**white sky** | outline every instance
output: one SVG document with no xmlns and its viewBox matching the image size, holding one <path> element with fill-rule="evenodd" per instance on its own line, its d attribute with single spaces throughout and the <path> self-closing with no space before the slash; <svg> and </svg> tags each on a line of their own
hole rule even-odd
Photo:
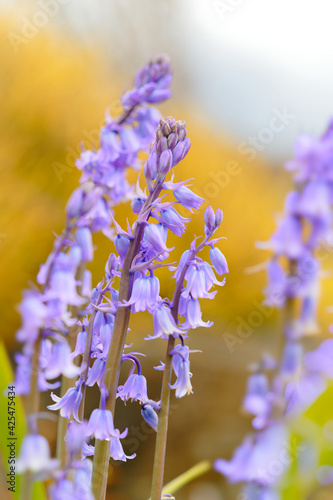
<svg viewBox="0 0 333 500">
<path fill-rule="evenodd" d="M 269 123 L 274 109 L 286 109 L 295 115 L 290 125 L 265 147 L 265 154 L 283 158 L 291 155 L 293 143 L 299 132 L 306 131 L 317 134 L 322 132 L 333 113 L 333 0 L 139 0 L 68 0 L 60 9 L 60 14 L 47 25 L 46 30 L 57 26 L 64 30 L 76 31 L 85 40 L 102 41 L 118 59 L 118 63 L 128 67 L 143 63 L 154 53 L 162 51 L 169 52 L 175 62 L 175 94 L 193 101 L 207 117 L 212 118 L 235 142 L 241 142 L 251 135 L 255 135 Z M 30 8 L 30 15 L 39 8 L 43 0 L 0 0 L 0 5 L 17 8 L 20 15 L 26 14 L 26 8 Z M 185 92 L 181 87 L 184 74 L 187 87 Z"/>
</svg>

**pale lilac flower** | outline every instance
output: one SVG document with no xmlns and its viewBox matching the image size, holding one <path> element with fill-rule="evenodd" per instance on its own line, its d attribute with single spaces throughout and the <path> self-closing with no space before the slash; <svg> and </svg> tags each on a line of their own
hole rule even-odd
<svg viewBox="0 0 333 500">
<path fill-rule="evenodd" d="M 220 276 L 224 274 L 230 273 L 229 272 L 228 265 L 225 257 L 218 247 L 214 247 L 209 250 L 209 253 L 210 259 L 215 270 Z"/>
<path fill-rule="evenodd" d="M 214 468 L 219 472 L 228 478 L 231 483 L 242 482 L 253 482 L 264 487 L 271 487 L 279 483 L 283 474 L 288 468 L 290 463 L 288 443 L 288 433 L 284 425 L 276 422 L 266 429 L 258 432 L 255 436 L 248 436 L 241 445 L 235 452 L 233 458 L 229 461 L 222 459 L 215 461 Z M 274 466 L 277 462 L 279 467 Z"/>
<path fill-rule="evenodd" d="M 168 88 L 171 82 L 171 70 L 169 60 L 163 55 L 155 58 L 147 65 L 138 72 L 135 81 L 135 89 L 129 91 L 122 96 L 121 101 L 125 109 L 128 109 L 139 104 L 143 104 L 144 102 L 153 103 L 158 103 L 165 100 L 171 96 L 171 90 Z"/>
<path fill-rule="evenodd" d="M 171 270 L 175 270 L 173 277 L 178 282 L 181 276 L 185 266 L 188 262 L 188 259 L 191 253 L 191 250 L 186 250 L 182 255 L 180 259 L 177 267 L 172 266 L 171 265 L 169 269 Z"/>
<path fill-rule="evenodd" d="M 57 342 L 51 342 L 49 339 L 43 340 L 40 358 L 40 365 L 44 372 L 45 379 L 52 379 L 56 378 L 62 374 L 69 378 L 77 377 L 81 372 L 83 368 L 82 366 L 77 366 L 73 363 L 70 348 L 66 340 L 64 340 Z"/>
<path fill-rule="evenodd" d="M 287 414 L 291 413 L 300 414 L 310 407 L 327 388 L 327 383 L 321 375 L 317 373 L 309 373 L 303 372 L 297 381 L 292 381 L 287 384 L 285 394 L 285 399 L 287 406 L 286 412 Z"/>
<path fill-rule="evenodd" d="M 153 338 L 164 337 L 170 335 L 183 333 L 183 330 L 177 326 L 173 317 L 172 316 L 170 308 L 167 304 L 162 301 L 158 304 L 156 309 L 153 315 L 154 327 L 154 336 L 148 336 L 148 338 Z"/>
<path fill-rule="evenodd" d="M 175 394 L 177 398 L 183 397 L 192 393 L 192 386 L 190 380 L 193 374 L 190 372 L 189 351 L 190 353 L 188 346 L 178 344 L 170 351 L 170 355 L 172 355 L 172 367 L 177 378 L 176 382 L 172 385 L 170 385 L 170 389 L 175 389 Z"/>
<path fill-rule="evenodd" d="M 247 385 L 247 390 L 246 395 L 243 402 L 243 406 L 247 411 L 253 415 L 258 416 L 262 416 L 267 415 L 271 407 L 271 402 L 272 398 L 269 389 L 269 384 L 268 379 L 266 375 L 262 373 L 254 373 L 248 378 Z"/>
<path fill-rule="evenodd" d="M 313 351 L 308 352 L 304 354 L 304 363 L 307 369 L 311 372 L 321 374 L 329 379 L 333 379 L 333 365 L 332 361 L 333 357 L 333 339 L 326 339 Z"/>
<path fill-rule="evenodd" d="M 290 216 L 281 220 L 276 231 L 271 238 L 271 247 L 275 254 L 278 256 L 284 255 L 291 259 L 296 259 L 300 258 L 304 250 L 304 246 L 302 240 L 302 224 L 300 219 L 295 217 Z"/>
<path fill-rule="evenodd" d="M 183 298 L 189 298 L 190 295 L 193 299 L 204 298 L 214 298 L 216 292 L 209 293 L 209 291 L 213 285 L 218 285 L 223 286 L 225 283 L 225 277 L 220 283 L 216 278 L 209 264 L 205 262 L 192 262 L 189 266 L 186 272 L 185 278 L 187 281 L 186 287 L 182 293 Z"/>
<path fill-rule="evenodd" d="M 50 500 L 75 500 L 74 494 L 73 491 L 73 485 L 72 481 L 71 481 L 65 477 L 59 480 L 50 486 L 49 490 L 48 492 L 50 496 Z"/>
<path fill-rule="evenodd" d="M 133 288 L 130 300 L 120 305 L 128 306 L 131 305 L 131 311 L 134 312 L 144 311 L 147 310 L 151 312 L 154 308 L 159 299 L 160 285 L 158 278 L 151 274 L 147 275 L 142 275 L 142 273 L 137 273 L 133 286 Z"/>
<path fill-rule="evenodd" d="M 86 430 L 86 436 L 90 437 L 94 436 L 96 439 L 103 440 L 109 440 L 113 437 L 117 437 L 117 434 L 114 428 L 113 421 L 112 413 L 108 410 L 102 409 L 94 409 L 90 417 Z"/>
<path fill-rule="evenodd" d="M 46 406 L 48 409 L 55 410 L 60 410 L 60 414 L 62 417 L 70 419 L 72 415 L 76 421 L 80 422 L 78 415 L 79 408 L 82 398 L 82 393 L 81 389 L 83 380 L 79 379 L 74 388 L 70 388 L 62 398 L 60 398 L 51 392 L 51 397 L 56 404 Z"/>
<path fill-rule="evenodd" d="M 145 238 L 152 246 L 158 253 L 163 252 L 168 252 L 168 248 L 166 246 L 165 242 L 159 229 L 157 225 L 151 224 L 147 224 L 145 228 L 144 235 Z"/>
<path fill-rule="evenodd" d="M 17 340 L 21 342 L 34 342 L 39 334 L 39 329 L 44 326 L 45 321 L 48 316 L 48 308 L 43 302 L 43 297 L 40 293 L 32 291 L 26 291 L 23 300 L 19 306 L 19 310 L 22 317 L 22 321 L 23 325 L 16 335 Z"/>
<path fill-rule="evenodd" d="M 30 393 L 30 387 L 32 370 L 32 366 L 31 355 L 26 355 L 19 353 L 15 353 L 14 357 L 17 367 L 15 374 L 15 388 L 16 394 L 21 395 L 25 395 Z"/>
<path fill-rule="evenodd" d="M 202 319 L 202 313 L 200 305 L 199 300 L 195 299 L 190 296 L 186 299 L 182 294 L 179 303 L 179 314 L 184 317 L 186 321 L 182 324 L 182 328 L 187 329 L 194 329 L 200 327 L 210 328 L 214 323 L 210 321 L 204 322 Z"/>
<path fill-rule="evenodd" d="M 120 257 L 122 262 L 124 261 L 129 245 L 130 242 L 129 238 L 123 235 L 118 234 L 115 238 L 114 242 L 115 246 L 116 249 Z"/>
<path fill-rule="evenodd" d="M 139 374 L 131 374 L 123 386 L 119 386 L 118 389 L 117 397 L 119 397 L 125 402 L 129 399 L 134 401 L 138 400 L 142 403 L 148 401 L 147 388 L 147 382 L 146 378 L 142 375 L 138 373 Z"/>
<path fill-rule="evenodd" d="M 22 443 L 20 453 L 16 464 L 17 466 L 18 473 L 22 474 L 23 472 L 28 471 L 35 473 L 51 471 L 58 467 L 60 461 L 50 458 L 50 448 L 47 439 L 43 436 L 36 434 L 27 434 Z"/>
<path fill-rule="evenodd" d="M 110 455 L 114 460 L 121 461 L 127 461 L 127 459 L 134 459 L 136 455 L 135 452 L 133 455 L 129 456 L 126 455 L 120 442 L 120 439 L 122 439 L 126 437 L 128 432 L 128 428 L 122 433 L 117 429 L 115 429 L 115 433 L 114 434 L 111 438 L 110 447 Z"/>
<path fill-rule="evenodd" d="M 73 421 L 69 422 L 65 439 L 67 447 L 71 454 L 74 454 L 82 449 L 83 444 L 85 443 L 87 438 L 86 433 L 87 422 L 83 421 L 82 423 L 78 423 Z"/>
<path fill-rule="evenodd" d="M 92 261 L 94 252 L 93 250 L 92 235 L 90 230 L 86 227 L 83 227 L 76 230 L 76 240 L 81 249 L 82 255 L 82 261 L 86 262 L 88 261 Z"/>
<path fill-rule="evenodd" d="M 208 206 L 205 211 L 204 217 L 205 225 L 205 234 L 208 235 L 214 230 L 215 224 L 215 215 L 213 210 L 211 206 Z"/>
<path fill-rule="evenodd" d="M 106 362 L 105 359 L 99 358 L 94 361 L 93 366 L 89 368 L 86 383 L 87 386 L 92 386 L 96 383 L 100 386 L 102 385 L 104 378 L 105 366 Z"/>
<path fill-rule="evenodd" d="M 192 219 L 185 218 L 179 215 L 177 211 L 173 207 L 169 208 L 160 210 L 160 216 L 155 214 L 155 218 L 172 232 L 178 236 L 184 234 L 186 228 L 185 226 L 185 222 L 188 222 Z"/>
<path fill-rule="evenodd" d="M 156 412 L 152 406 L 148 403 L 143 403 L 142 405 L 141 414 L 145 421 L 157 432 L 158 422 L 158 416 Z"/>
<path fill-rule="evenodd" d="M 194 193 L 188 188 L 185 186 L 180 186 L 180 187 L 174 190 L 173 193 L 176 199 L 180 204 L 186 208 L 192 213 L 193 213 L 193 209 L 194 209 L 198 210 L 204 201 L 205 200 Z"/>
<path fill-rule="evenodd" d="M 303 349 L 302 345 L 298 342 L 290 341 L 286 343 L 281 364 L 281 370 L 280 368 L 281 373 L 287 380 L 294 376 L 300 368 L 302 364 L 303 354 Z"/>
</svg>

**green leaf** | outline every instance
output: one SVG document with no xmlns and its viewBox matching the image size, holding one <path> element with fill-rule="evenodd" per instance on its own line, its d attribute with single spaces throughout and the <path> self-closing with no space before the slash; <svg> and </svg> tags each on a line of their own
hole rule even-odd
<svg viewBox="0 0 333 500">
<path fill-rule="evenodd" d="M 26 421 L 21 399 L 17 395 L 13 400 L 16 404 L 9 406 L 7 403 L 12 400 L 8 400 L 8 387 L 13 383 L 14 377 L 10 362 L 3 342 L 0 340 L 0 398 L 2 399 L 0 407 L 0 427 L 3 437 L 0 441 L 0 449 L 2 460 L 5 466 L 7 475 L 8 469 L 9 447 L 6 445 L 11 441 L 15 441 L 15 458 L 17 458 L 23 438 L 26 432 Z M 43 483 L 35 483 L 33 491 L 33 500 L 46 500 L 46 493 Z M 15 492 L 12 496 L 13 500 L 20 499 L 22 478 L 16 474 L 15 484 Z M 11 437 L 8 425 L 10 415 L 8 410 L 13 408 L 15 410 L 12 414 L 15 418 L 14 436 Z"/>
</svg>

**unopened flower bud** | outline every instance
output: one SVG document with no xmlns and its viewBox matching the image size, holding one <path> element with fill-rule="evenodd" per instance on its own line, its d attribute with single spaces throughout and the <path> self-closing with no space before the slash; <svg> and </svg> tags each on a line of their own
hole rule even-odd
<svg viewBox="0 0 333 500">
<path fill-rule="evenodd" d="M 218 208 L 215 215 L 215 226 L 218 227 L 220 226 L 223 220 L 223 213 L 221 209 L 219 208 Z"/>
<path fill-rule="evenodd" d="M 122 260 L 122 262 L 125 258 L 129 244 L 130 241 L 129 240 L 126 236 L 121 235 L 117 235 L 114 241 L 115 246 L 117 251 L 119 255 Z"/>
<path fill-rule="evenodd" d="M 93 259 L 93 252 L 94 254 L 93 248 L 91 231 L 86 227 L 81 228 L 77 229 L 76 234 L 76 240 L 81 249 L 82 254 L 82 261 L 86 262 L 88 261 L 92 261 Z"/>
<path fill-rule="evenodd" d="M 84 196 L 83 192 L 81 188 L 77 188 L 72 194 L 69 200 L 66 208 L 67 214 L 69 218 L 76 217 L 77 217 L 81 214 L 83 198 Z"/>
<path fill-rule="evenodd" d="M 145 421 L 156 431 L 157 431 L 158 423 L 158 415 L 150 404 L 143 404 L 142 407 L 141 414 Z"/>
<path fill-rule="evenodd" d="M 167 138 L 163 136 L 157 143 L 156 146 L 158 156 L 159 155 L 161 155 L 161 153 L 167 149 L 168 149 L 168 145 Z"/>
<path fill-rule="evenodd" d="M 167 150 L 163 151 L 161 155 L 159 160 L 159 164 L 158 168 L 159 174 L 165 176 L 172 167 L 173 163 L 173 157 L 170 149 L 165 149 Z"/>
<path fill-rule="evenodd" d="M 84 197 L 82 205 L 82 213 L 86 213 L 87 212 L 92 208 L 94 207 L 98 200 L 102 195 L 102 190 L 99 188 L 94 188 L 94 189 L 88 192 Z"/>
<path fill-rule="evenodd" d="M 133 199 L 131 203 L 131 207 L 132 209 L 135 214 L 139 214 L 144 204 L 145 200 L 137 197 Z"/>
<path fill-rule="evenodd" d="M 211 206 L 208 206 L 205 211 L 204 217 L 205 225 L 205 234 L 209 234 L 210 233 L 214 230 L 215 226 L 215 215 L 213 210 Z"/>
<path fill-rule="evenodd" d="M 173 150 L 175 147 L 178 141 L 178 134 L 176 133 L 171 133 L 168 138 L 167 142 L 168 146 L 169 149 Z"/>
</svg>

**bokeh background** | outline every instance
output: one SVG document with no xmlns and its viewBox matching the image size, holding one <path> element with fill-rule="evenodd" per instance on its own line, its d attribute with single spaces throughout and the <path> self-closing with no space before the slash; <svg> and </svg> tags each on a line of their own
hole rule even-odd
<svg viewBox="0 0 333 500">
<path fill-rule="evenodd" d="M 114 116 L 120 112 L 119 95 L 130 84 L 135 73 L 152 55 L 162 52 L 170 54 L 174 71 L 173 98 L 160 107 L 161 112 L 186 121 L 192 142 L 190 153 L 177 172 L 175 177 L 194 178 L 193 190 L 204 197 L 214 208 L 221 207 L 224 213 L 222 248 L 230 265 L 230 276 L 214 302 L 204 304 L 204 319 L 214 320 L 211 330 L 195 330 L 191 336 L 191 348 L 203 350 L 192 357 L 194 395 L 172 402 L 165 480 L 169 480 L 203 459 L 228 458 L 250 428 L 250 419 L 241 410 L 249 364 L 258 361 L 261 352 L 278 353 L 281 338 L 279 314 L 272 311 L 265 317 L 261 312 L 265 273 L 247 271 L 268 259 L 268 254 L 256 248 L 256 241 L 266 241 L 275 227 L 275 220 L 291 182 L 282 164 L 292 156 L 293 143 L 300 132 L 322 133 L 333 113 L 332 88 L 333 80 L 331 23 L 333 8 L 331 0 L 310 1 L 306 0 L 246 0 L 242 1 L 184 0 L 155 1 L 115 0 L 2 0 L 0 27 L 0 110 L 1 136 L 0 146 L 1 196 L 0 225 L 0 275 L 1 333 L 11 357 L 16 348 L 15 333 L 21 323 L 16 308 L 24 289 L 34 283 L 39 267 L 51 250 L 55 233 L 59 234 L 64 224 L 64 207 L 80 176 L 75 166 L 82 142 L 87 149 L 98 145 L 98 133 L 107 107 Z M 118 426 L 130 428 L 126 452 L 137 452 L 137 458 L 123 465 L 114 465 L 110 478 L 111 498 L 117 500 L 143 500 L 149 496 L 155 436 L 142 427 L 139 406 L 135 404 L 124 407 L 120 404 L 117 410 Z M 149 380 L 151 398 L 159 398 L 161 374 L 153 369 L 164 356 L 164 343 L 142 341 L 152 327 L 150 318 L 140 314 L 135 317 L 130 335 L 136 349 L 147 353 L 142 367 Z M 177 500 L 216 500 L 237 498 L 238 489 L 227 485 L 221 476 L 211 472 L 176 494 Z M 333 281 L 325 278 L 320 309 L 320 337 L 306 339 L 306 347 L 312 347 L 327 335 L 331 319 L 326 309 L 332 302 Z M 103 237 L 96 237 L 96 258 L 92 268 L 95 283 L 100 280 L 112 243 Z M 305 481 L 295 473 L 285 484 L 285 498 L 308 498 L 312 478 Z M 185 236 L 175 242 L 174 260 L 186 249 L 193 236 L 202 232 L 203 211 L 193 217 Z M 326 397 L 307 416 L 315 424 L 333 420 L 333 411 Z M 165 271 L 162 292 L 166 297 L 172 294 L 173 282 Z M 54 447 L 55 425 L 48 423 L 40 425 Z M 284 115 L 280 132 L 272 132 L 270 125 L 274 116 Z M 333 497 L 328 488 L 321 488 L 311 498 L 326 500 Z M 323 254 L 326 269 L 332 269 L 331 252 L 325 249 Z M 117 208 L 118 220 L 125 220 L 128 206 Z M 247 324 L 248 338 L 242 339 L 239 335 L 240 324 Z M 92 409 L 95 403 L 93 392 L 89 401 Z M 51 402 L 45 395 L 44 404 Z"/>
</svg>

